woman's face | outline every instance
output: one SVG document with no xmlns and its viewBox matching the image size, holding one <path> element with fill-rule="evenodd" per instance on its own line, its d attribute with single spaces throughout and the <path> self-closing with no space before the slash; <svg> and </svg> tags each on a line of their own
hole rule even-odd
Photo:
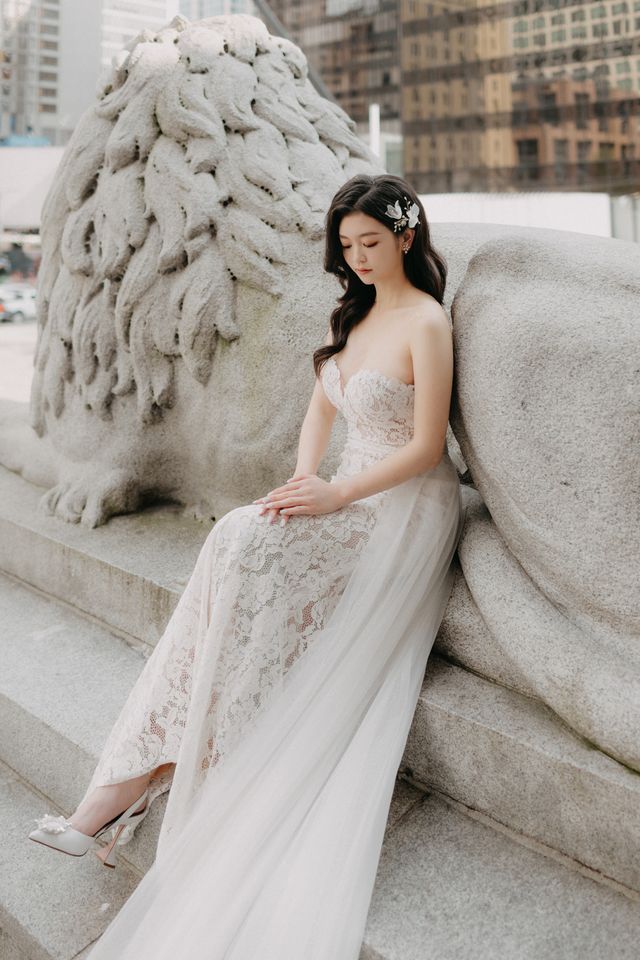
<svg viewBox="0 0 640 960">
<path fill-rule="evenodd" d="M 391 229 L 387 228 L 376 219 L 361 212 L 355 212 L 344 215 L 339 226 L 339 237 L 345 262 L 365 284 L 380 282 L 404 270 L 402 262 L 403 256 L 402 247 L 406 234 L 408 240 L 413 231 L 409 230 L 396 234 Z"/>
</svg>

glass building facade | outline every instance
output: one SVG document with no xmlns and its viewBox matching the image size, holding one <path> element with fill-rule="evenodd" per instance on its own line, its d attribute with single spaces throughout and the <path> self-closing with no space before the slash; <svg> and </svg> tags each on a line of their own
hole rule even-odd
<svg viewBox="0 0 640 960">
<path fill-rule="evenodd" d="M 640 189 L 640 0 L 432 0 L 292 0 L 273 0 L 270 5 L 292 38 L 303 50 L 337 100 L 358 123 L 366 125 L 369 103 L 380 103 L 382 130 L 396 130 L 402 134 L 402 170 L 420 192 L 580 189 L 625 193 Z"/>
</svg>

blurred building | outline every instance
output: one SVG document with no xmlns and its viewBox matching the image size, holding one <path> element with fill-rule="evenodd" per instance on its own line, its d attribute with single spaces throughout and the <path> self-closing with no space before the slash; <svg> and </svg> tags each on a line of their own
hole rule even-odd
<svg viewBox="0 0 640 960">
<path fill-rule="evenodd" d="M 394 172 L 403 172 L 421 192 L 532 190 L 596 190 L 623 193 L 640 189 L 640 0 L 369 0 L 271 0 L 270 5 L 293 41 L 300 45 L 333 96 L 358 123 L 358 133 L 367 138 L 369 104 L 379 103 L 382 139 L 386 133 L 402 138 L 402 158 Z"/>
<path fill-rule="evenodd" d="M 255 14 L 253 0 L 179 0 L 180 13 L 192 21 L 209 17 L 233 14 Z"/>
<path fill-rule="evenodd" d="M 601 190 L 623 194 L 640 188 L 640 0 L 563 0 L 515 0 L 499 3 L 487 0 L 461 2 L 402 0 L 402 121 L 405 174 L 420 192 L 495 191 L 514 189 Z"/>
<path fill-rule="evenodd" d="M 373 103 L 379 104 L 381 141 L 392 157 L 394 144 L 401 140 L 401 102 L 400 23 L 399 0 L 325 0 L 324 4 L 315 0 L 270 0 L 269 6 L 286 29 L 287 36 L 301 48 L 340 106 L 356 121 L 358 132 L 365 140 L 368 136 L 369 106 Z M 395 165 L 387 163 L 388 170 Z"/>
<path fill-rule="evenodd" d="M 34 134 L 46 137 L 52 145 L 65 144 L 80 116 L 93 100 L 100 75 L 122 51 L 123 46 L 143 28 L 157 29 L 165 25 L 178 10 L 178 0 L 0 0 L 0 68 L 2 72 L 0 91 L 0 139 L 15 134 Z"/>
</svg>

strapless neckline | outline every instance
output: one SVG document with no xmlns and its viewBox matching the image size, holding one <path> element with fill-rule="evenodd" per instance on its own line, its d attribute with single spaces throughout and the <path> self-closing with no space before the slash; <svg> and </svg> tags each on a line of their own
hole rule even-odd
<svg viewBox="0 0 640 960">
<path fill-rule="evenodd" d="M 361 368 L 351 375 L 343 388 L 341 372 L 333 355 L 329 357 L 328 362 L 332 362 L 336 373 L 338 386 L 341 396 L 344 398 L 349 387 L 353 379 L 363 375 L 371 375 L 376 376 L 390 383 L 396 384 L 410 391 L 415 390 L 415 385 L 408 383 L 400 378 L 386 374 L 374 368 Z"/>
</svg>

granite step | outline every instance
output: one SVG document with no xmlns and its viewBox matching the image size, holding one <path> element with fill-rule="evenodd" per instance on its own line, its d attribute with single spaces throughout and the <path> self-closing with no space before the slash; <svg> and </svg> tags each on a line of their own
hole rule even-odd
<svg viewBox="0 0 640 960">
<path fill-rule="evenodd" d="M 401 765 L 401 771 L 425 789 L 433 789 L 486 814 L 509 827 L 546 844 L 635 890 L 640 890 L 640 774 L 603 753 L 561 721 L 547 705 L 431 655 Z"/>
<path fill-rule="evenodd" d="M 36 507 L 45 490 L 0 465 L 0 569 L 94 617 L 128 639 L 134 638 L 153 646 L 161 635 L 173 609 L 191 574 L 201 547 L 213 524 L 186 517 L 182 506 L 167 502 L 154 505 L 133 514 L 112 517 L 106 525 L 91 529 L 43 514 Z"/>
<path fill-rule="evenodd" d="M 640 888 L 640 776 L 588 745 L 538 701 L 472 674 L 432 653 L 401 766 L 420 786 L 446 794 L 636 890 Z M 152 647 L 140 643 L 137 649 L 110 628 L 8 576 L 0 576 L 0 605 L 5 666 L 0 676 L 0 722 L 5 732 L 0 757 L 67 813 L 72 811 L 82 796 L 108 734 Z M 167 797 L 160 797 L 131 843 L 122 848 L 140 870 L 148 866 Z"/>
<path fill-rule="evenodd" d="M 0 673 L 0 758 L 53 804 L 58 812 L 69 816 L 83 796 L 109 732 L 149 654 L 150 647 L 135 648 L 103 626 L 68 606 L 0 573 L 0 608 L 2 619 L 3 669 Z M 130 842 L 119 847 L 134 867 L 143 872 L 151 865 L 166 801 L 164 794 L 155 800 L 150 811 Z M 39 817 L 47 810 L 46 803 L 39 809 Z"/>
<path fill-rule="evenodd" d="M 359 960 L 424 960 L 425 956 L 446 960 L 601 960 L 605 957 L 636 960 L 640 933 L 640 897 L 612 883 L 604 882 L 551 851 L 529 841 L 527 846 L 506 829 L 434 793 L 427 794 L 398 779 L 395 789 Z M 27 840 L 31 821 L 41 813 L 44 798 L 5 764 L 0 763 L 0 827 L 4 840 L 0 857 L 0 944 L 2 960 L 82 960 L 143 877 L 120 858 L 116 871 L 106 870 L 91 851 L 83 858 L 70 858 Z"/>
<path fill-rule="evenodd" d="M 416 792 L 405 796 L 405 811 L 387 830 L 374 887 L 360 960 L 569 960 L 638 960 L 640 938 L 640 896 L 614 883 L 607 882 L 550 849 L 520 837 L 439 794 Z"/>
<path fill-rule="evenodd" d="M 91 850 L 81 859 L 50 850 L 28 839 L 34 818 L 42 815 L 44 805 L 51 807 L 48 800 L 26 783 L 6 764 L 0 762 L 0 834 L 3 839 L 0 851 L 0 955 L 5 960 L 79 960 L 110 922 L 140 881 L 142 875 L 120 860 L 116 871 L 105 868 Z"/>
</svg>

